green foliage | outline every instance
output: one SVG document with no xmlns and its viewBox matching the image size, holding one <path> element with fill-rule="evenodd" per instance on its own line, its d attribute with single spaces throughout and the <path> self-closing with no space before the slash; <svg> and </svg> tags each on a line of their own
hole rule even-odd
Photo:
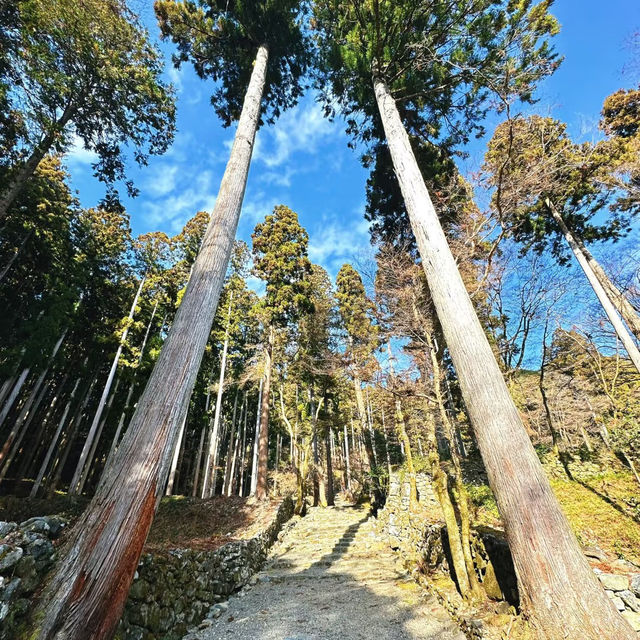
<svg viewBox="0 0 640 640">
<path fill-rule="evenodd" d="M 3 36 L 16 44 L 8 50 L 10 68 L 4 76 L 11 87 L 8 93 L 8 106 L 18 111 L 23 122 L 21 146 L 23 156 L 29 155 L 43 141 L 58 152 L 68 149 L 72 133 L 66 122 L 71 123 L 73 132 L 87 148 L 96 152 L 99 158 L 94 167 L 97 176 L 109 184 L 125 176 L 125 146 L 132 148 L 134 159 L 141 165 L 146 164 L 148 154 L 163 154 L 172 140 L 174 125 L 174 105 L 172 92 L 161 81 L 162 61 L 159 51 L 150 44 L 147 34 L 123 0 L 24 0 L 18 4 L 18 14 Z M 126 182 L 130 193 L 135 193 L 132 183 Z"/>
<path fill-rule="evenodd" d="M 341 319 L 348 338 L 347 357 L 361 369 L 372 362 L 373 354 L 378 347 L 378 326 L 373 322 L 374 308 L 372 302 L 367 296 L 359 273 L 350 264 L 344 264 L 338 273 L 336 280 L 337 289 L 336 294 Z"/>
<path fill-rule="evenodd" d="M 312 309 L 310 297 L 311 290 L 309 278 L 311 267 L 308 257 L 308 234 L 299 224 L 297 214 L 284 205 L 274 207 L 274 212 L 266 217 L 264 222 L 256 225 L 252 238 L 253 242 L 254 274 L 266 283 L 266 292 L 262 305 L 266 316 L 266 324 L 284 328 L 294 322 L 302 314 Z"/>
<path fill-rule="evenodd" d="M 547 39 L 558 31 L 557 21 L 548 13 L 552 1 L 546 0 L 534 5 L 530 0 L 483 0 L 476 2 L 435 0 L 315 0 L 312 26 L 315 30 L 319 54 L 317 80 L 324 93 L 326 111 L 332 114 L 336 102 L 347 119 L 349 134 L 366 142 L 382 138 L 376 106 L 371 90 L 372 76 L 385 80 L 397 102 L 409 134 L 425 142 L 449 144 L 463 142 L 479 129 L 489 92 L 497 93 L 505 105 L 515 97 L 530 101 L 536 81 L 555 70 L 558 60 Z"/>
<path fill-rule="evenodd" d="M 211 99 L 212 105 L 226 127 L 239 117 L 258 47 L 265 44 L 269 50 L 266 83 L 262 104 L 262 112 L 270 123 L 285 109 L 294 106 L 302 94 L 304 88 L 302 82 L 309 61 L 308 46 L 300 22 L 301 2 L 297 0 L 198 0 L 194 1 L 156 0 L 155 9 L 163 39 L 171 39 L 177 46 L 179 52 L 172 57 L 177 67 L 184 62 L 191 61 L 200 78 L 210 78 L 219 84 Z"/>
<path fill-rule="evenodd" d="M 488 185 L 495 188 L 492 201 L 501 223 L 516 241 L 524 245 L 523 251 L 532 248 L 540 254 L 549 249 L 562 264 L 568 262 L 570 254 L 561 229 L 553 218 L 547 199 L 556 207 L 567 225 L 578 238 L 586 243 L 605 240 L 617 240 L 629 230 L 629 217 L 620 213 L 613 205 L 618 192 L 617 185 L 608 181 L 608 176 L 619 163 L 622 146 L 615 142 L 574 144 L 567 135 L 565 124 L 551 118 L 534 115 L 530 117 L 511 120 L 498 126 L 489 144 L 485 159 L 485 170 L 488 176 Z M 613 214 L 602 224 L 596 224 L 592 218 L 608 204 Z"/>
</svg>

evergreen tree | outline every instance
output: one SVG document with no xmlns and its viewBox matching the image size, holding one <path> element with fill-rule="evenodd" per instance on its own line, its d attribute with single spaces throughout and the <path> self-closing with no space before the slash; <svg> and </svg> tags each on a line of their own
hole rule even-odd
<svg viewBox="0 0 640 640">
<path fill-rule="evenodd" d="M 11 45 L 6 51 L 7 68 L 0 69 L 0 76 L 5 82 L 4 101 L 11 119 L 20 122 L 19 130 L 11 135 L 11 162 L 2 166 L 0 194 L 0 218 L 5 217 L 14 201 L 47 153 L 67 151 L 74 134 L 86 148 L 96 152 L 99 158 L 94 167 L 97 176 L 109 184 L 125 177 L 124 152 L 127 144 L 135 148 L 134 158 L 141 165 L 146 164 L 148 154 L 164 153 L 173 138 L 174 108 L 172 92 L 161 82 L 162 65 L 159 52 L 150 43 L 147 34 L 123 0 L 86 0 L 81 4 L 68 0 L 26 0 L 17 4 L 8 25 L 0 23 L 3 32 L 2 39 Z M 126 182 L 130 193 L 135 193 L 132 183 Z"/>
<path fill-rule="evenodd" d="M 410 134 L 434 142 L 452 135 L 462 142 L 478 127 L 488 89 L 497 90 L 503 104 L 510 105 L 515 98 L 530 99 L 537 80 L 554 69 L 558 64 L 547 37 L 557 31 L 557 22 L 548 13 L 551 2 L 440 2 L 405 0 L 400 2 L 315 0 L 314 16 L 320 55 L 320 81 L 326 90 L 328 112 L 337 103 L 351 130 L 366 142 L 385 136 L 431 294 L 504 523 L 517 572 L 522 599 L 533 621 L 549 639 L 568 634 L 591 640 L 610 638 L 632 638 L 631 630 L 606 597 L 583 556 L 556 499 L 525 430 L 457 268 L 410 143 Z"/>
<path fill-rule="evenodd" d="M 304 311 L 311 307 L 309 275 L 312 268 L 307 256 L 308 234 L 299 224 L 297 214 L 282 204 L 274 208 L 273 214 L 267 216 L 264 222 L 257 225 L 252 236 L 253 243 L 254 273 L 266 283 L 266 293 L 262 302 L 263 322 L 266 336 L 264 348 L 265 360 L 260 425 L 256 497 L 264 500 L 267 496 L 268 434 L 273 352 L 275 332 L 289 328 Z"/>
<path fill-rule="evenodd" d="M 141 397 L 126 434 L 101 479 L 93 501 L 74 530 L 66 553 L 43 598 L 37 625 L 40 638 L 73 640 L 87 637 L 106 638 L 112 633 L 124 607 L 127 593 L 155 513 L 158 498 L 164 491 L 174 453 L 211 329 L 234 240 L 261 110 L 275 115 L 295 102 L 301 90 L 299 82 L 305 68 L 306 47 L 298 23 L 298 2 L 235 3 L 222 1 L 212 4 L 158 2 L 156 7 L 162 33 L 175 38 L 184 59 L 196 43 L 198 47 L 191 58 L 203 75 L 218 79 L 225 90 L 214 99 L 218 113 L 226 113 L 225 121 L 239 120 L 234 142 L 211 217 L 185 291 L 168 336 Z M 84 586 L 79 596 L 75 586 L 81 581 Z M 282 71 L 268 74 L 269 68 Z"/>
</svg>

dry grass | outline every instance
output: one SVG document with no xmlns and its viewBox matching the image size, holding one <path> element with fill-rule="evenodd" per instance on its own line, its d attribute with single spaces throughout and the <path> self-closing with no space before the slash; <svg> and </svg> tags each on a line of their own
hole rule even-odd
<svg viewBox="0 0 640 640">
<path fill-rule="evenodd" d="M 186 548 L 202 550 L 214 549 L 234 540 L 250 538 L 268 526 L 278 505 L 277 500 L 263 502 L 248 498 L 228 497 L 217 497 L 207 500 L 177 496 L 163 499 L 153 523 L 145 548 L 147 552 L 156 552 L 176 548 Z"/>
</svg>

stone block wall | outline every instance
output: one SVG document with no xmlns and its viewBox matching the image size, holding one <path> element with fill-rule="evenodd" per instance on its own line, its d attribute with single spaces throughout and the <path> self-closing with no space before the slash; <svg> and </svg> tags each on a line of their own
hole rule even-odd
<svg viewBox="0 0 640 640">
<path fill-rule="evenodd" d="M 207 616 L 216 604 L 247 584 L 255 572 L 262 568 L 269 549 L 275 541 L 284 523 L 292 517 L 294 505 L 291 498 L 286 498 L 280 505 L 270 525 L 258 535 L 250 539 L 232 542 L 212 551 L 199 551 L 187 549 L 175 549 L 162 554 L 143 554 L 139 564 L 116 636 L 116 640 L 178 640 L 186 634 L 188 627 L 197 624 Z M 54 543 L 68 522 L 58 516 L 30 518 L 22 523 L 0 522 L 0 640 L 15 640 L 22 636 L 21 629 L 32 606 L 32 599 L 55 563 L 57 555 Z"/>
<path fill-rule="evenodd" d="M 0 640 L 13 640 L 19 636 L 21 626 L 26 619 L 26 614 L 31 610 L 31 599 L 55 561 L 57 553 L 53 543 L 60 535 L 67 523 L 65 519 L 56 516 L 32 518 L 19 524 L 14 522 L 0 522 Z"/>
<path fill-rule="evenodd" d="M 252 575 L 262 568 L 268 552 L 283 525 L 293 514 L 293 501 L 289 497 L 281 503 L 272 522 L 268 528 L 254 538 L 229 543 L 213 551 L 199 551 L 187 549 L 175 549 L 163 554 L 143 554 L 133 582 L 123 616 L 115 640 L 178 640 L 186 634 L 189 627 L 196 625 L 206 617 L 222 601 L 248 583 Z"/>
</svg>

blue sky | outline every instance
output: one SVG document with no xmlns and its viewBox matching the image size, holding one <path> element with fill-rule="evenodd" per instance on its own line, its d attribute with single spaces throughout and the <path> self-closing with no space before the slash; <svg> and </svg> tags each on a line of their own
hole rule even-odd
<svg viewBox="0 0 640 640">
<path fill-rule="evenodd" d="M 296 109 L 285 113 L 274 126 L 265 127 L 259 132 L 239 229 L 239 237 L 249 241 L 252 228 L 277 204 L 286 204 L 297 212 L 310 237 L 310 257 L 334 275 L 344 261 L 364 261 L 370 252 L 367 225 L 363 218 L 366 172 L 359 165 L 358 154 L 348 149 L 342 123 L 324 120 L 311 94 Z M 640 50 L 634 51 L 639 64 L 633 69 L 632 34 L 640 28 L 640 3 L 636 0 L 557 0 L 553 10 L 563 27 L 555 45 L 565 60 L 559 71 L 541 85 L 536 111 L 551 114 L 569 123 L 570 131 L 575 137 L 589 139 L 597 136 L 597 122 L 603 99 L 617 88 L 636 85 L 640 79 Z M 140 170 L 132 166 L 130 173 L 141 192 L 138 198 L 125 201 L 130 214 L 134 234 L 158 229 L 174 235 L 197 210 L 212 208 L 233 137 L 233 128 L 223 129 L 208 102 L 213 85 L 197 78 L 188 64 L 176 71 L 168 63 L 167 77 L 175 84 L 178 98 L 178 130 L 174 145 L 164 156 L 151 159 L 148 167 Z M 103 196 L 104 188 L 91 176 L 91 154 L 80 148 L 73 148 L 67 159 L 73 186 L 78 192 L 83 206 L 92 206 Z M 484 141 L 476 141 L 467 150 L 470 156 L 463 164 L 463 171 L 477 170 L 482 160 Z M 134 8 L 140 12 L 153 37 L 157 37 L 151 2 L 137 0 Z M 487 124 L 490 133 L 498 120 L 490 117 Z M 171 44 L 162 44 L 168 60 L 172 49 Z"/>
</svg>

